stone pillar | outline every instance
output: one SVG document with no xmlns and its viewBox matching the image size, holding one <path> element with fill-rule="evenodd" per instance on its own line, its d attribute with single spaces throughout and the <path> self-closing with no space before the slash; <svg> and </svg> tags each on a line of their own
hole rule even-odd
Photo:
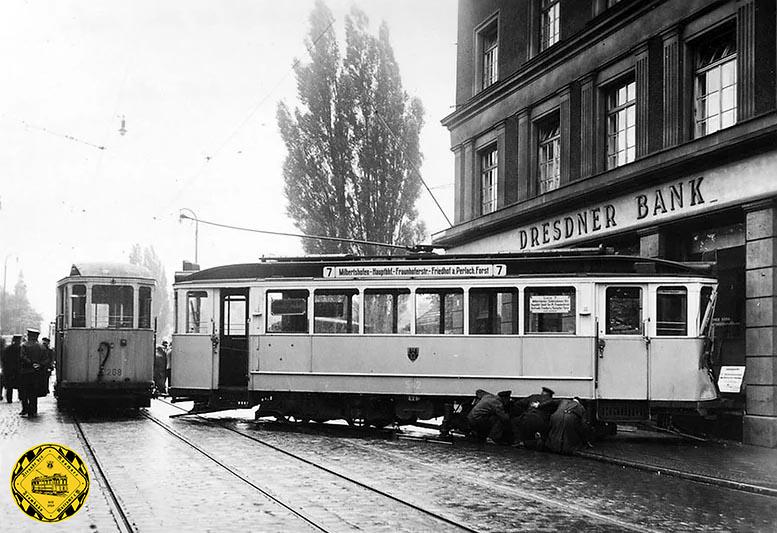
<svg viewBox="0 0 777 533">
<path fill-rule="evenodd" d="M 594 174 L 595 164 L 595 152 L 596 148 L 595 137 L 596 90 L 595 85 L 595 74 L 590 74 L 580 79 L 579 83 L 580 87 L 580 178 L 586 178 Z"/>
<path fill-rule="evenodd" d="M 667 148 L 677 145 L 682 139 L 682 75 L 680 33 L 680 26 L 675 26 L 661 34 L 663 45 L 663 147 Z"/>
<path fill-rule="evenodd" d="M 464 175 L 464 168 L 463 145 L 458 145 L 452 148 L 454 155 L 454 224 L 460 224 L 464 219 L 464 188 L 465 184 Z"/>
<path fill-rule="evenodd" d="M 650 76 L 648 48 L 648 42 L 646 41 L 634 48 L 635 62 L 636 109 L 636 158 L 641 158 L 649 153 L 649 131 L 650 113 L 653 109 L 649 94 L 650 84 Z"/>
<path fill-rule="evenodd" d="M 572 141 L 571 128 L 571 104 L 570 100 L 571 94 L 570 86 L 565 86 L 558 91 L 559 99 L 559 118 L 560 140 L 560 185 L 562 186 L 570 182 L 571 172 L 571 145 Z"/>
<path fill-rule="evenodd" d="M 531 144 L 530 142 L 531 126 L 529 118 L 529 108 L 523 108 L 517 112 L 517 126 L 518 130 L 517 137 L 517 173 L 519 186 L 518 189 L 517 201 L 522 201 L 532 196 L 533 192 L 533 184 L 530 175 L 530 164 L 529 166 Z"/>
<path fill-rule="evenodd" d="M 654 258 L 665 258 L 666 252 L 666 237 L 664 233 L 655 228 L 650 228 L 637 232 L 640 239 L 640 256 Z"/>
<path fill-rule="evenodd" d="M 474 216 L 474 207 L 476 200 L 474 195 L 476 178 L 475 173 L 475 167 L 474 140 L 468 140 L 463 145 L 463 159 L 462 163 L 463 175 L 463 207 L 462 209 L 463 221 L 471 220 Z"/>
<path fill-rule="evenodd" d="M 737 27 L 736 31 L 737 47 L 737 120 L 742 121 L 775 109 L 775 41 L 774 37 L 776 24 L 775 19 L 775 0 L 746 0 L 739 3 L 737 10 Z"/>
<path fill-rule="evenodd" d="M 507 171 L 506 166 L 506 150 L 505 141 L 506 123 L 503 121 L 496 126 L 497 150 L 498 163 L 497 172 L 497 209 L 500 209 L 507 205 L 506 198 L 507 185 L 506 180 Z M 478 182 L 480 182 L 480 178 L 478 174 Z"/>
<path fill-rule="evenodd" d="M 746 234 L 746 344 L 745 348 L 746 362 L 745 384 L 746 388 L 746 412 L 743 422 L 743 439 L 745 443 L 773 448 L 777 447 L 777 203 L 772 199 L 745 206 Z"/>
</svg>

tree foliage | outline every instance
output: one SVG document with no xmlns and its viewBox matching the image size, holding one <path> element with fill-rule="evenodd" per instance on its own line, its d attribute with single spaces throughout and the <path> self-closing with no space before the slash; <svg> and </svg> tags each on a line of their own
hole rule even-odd
<svg viewBox="0 0 777 533">
<path fill-rule="evenodd" d="M 156 253 L 152 245 L 142 248 L 140 244 L 134 244 L 129 256 L 129 262 L 132 264 L 142 266 L 149 270 L 157 284 L 152 303 L 152 316 L 157 318 L 157 333 L 160 338 L 164 338 L 169 337 L 172 333 L 173 319 L 170 303 L 170 294 L 165 270 L 161 260 Z"/>
<path fill-rule="evenodd" d="M 27 298 L 27 288 L 22 271 L 19 275 L 12 294 L 0 294 L 2 306 L 2 312 L 0 316 L 0 334 L 6 335 L 11 334 L 24 334 L 28 328 L 38 329 L 43 332 L 43 336 L 48 336 L 48 328 L 41 329 L 43 320 L 43 316 L 34 309 Z"/>
<path fill-rule="evenodd" d="M 295 62 L 299 106 L 292 111 L 282 101 L 278 107 L 277 117 L 281 135 L 287 149 L 283 171 L 289 215 L 304 233 L 406 245 L 420 242 L 426 233 L 415 206 L 422 185 L 416 170 L 420 165 L 419 137 L 424 113 L 420 100 L 409 97 L 402 87 L 399 69 L 390 44 L 388 27 L 383 22 L 376 36 L 371 34 L 367 16 L 355 6 L 345 20 L 345 54 L 341 55 L 332 25 L 333 15 L 323 2 L 318 0 L 310 17 L 310 30 L 306 43 L 310 57 L 308 63 Z M 303 246 L 307 253 L 349 253 L 372 254 L 386 251 L 372 246 L 305 239 Z"/>
</svg>

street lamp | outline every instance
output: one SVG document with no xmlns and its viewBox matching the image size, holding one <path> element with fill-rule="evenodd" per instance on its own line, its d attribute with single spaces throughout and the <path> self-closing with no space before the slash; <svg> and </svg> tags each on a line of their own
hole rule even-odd
<svg viewBox="0 0 777 533">
<path fill-rule="evenodd" d="M 195 221 L 195 252 L 194 263 L 198 265 L 198 228 L 199 220 L 197 216 L 194 211 L 189 208 L 181 208 L 179 211 L 179 222 L 184 219 L 190 219 Z M 188 211 L 191 215 L 184 214 L 183 211 Z"/>
</svg>

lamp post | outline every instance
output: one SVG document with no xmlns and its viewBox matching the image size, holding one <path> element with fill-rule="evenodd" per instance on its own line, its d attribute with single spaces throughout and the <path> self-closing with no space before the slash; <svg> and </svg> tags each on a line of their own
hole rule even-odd
<svg viewBox="0 0 777 533">
<path fill-rule="evenodd" d="M 194 260 L 195 264 L 199 265 L 198 258 L 198 228 L 199 220 L 197 216 L 194 211 L 189 208 L 181 208 L 179 211 L 179 222 L 184 219 L 190 219 L 195 221 L 195 253 Z M 187 210 L 192 216 L 182 213 Z"/>
</svg>

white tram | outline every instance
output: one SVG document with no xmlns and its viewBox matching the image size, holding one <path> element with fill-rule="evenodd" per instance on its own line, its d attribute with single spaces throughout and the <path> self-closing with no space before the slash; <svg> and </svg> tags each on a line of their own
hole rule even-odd
<svg viewBox="0 0 777 533">
<path fill-rule="evenodd" d="M 56 377 L 55 394 L 60 405 L 68 405 L 74 400 L 99 401 L 104 404 L 140 407 L 149 406 L 153 388 L 153 369 L 155 334 L 152 319 L 152 300 L 156 281 L 145 268 L 129 264 L 107 263 L 79 263 L 73 265 L 69 275 L 57 283 L 56 360 Z"/>
<path fill-rule="evenodd" d="M 176 327 L 173 344 L 171 394 L 179 400 L 190 399 L 214 409 L 234 405 L 260 405 L 257 414 L 316 420 L 342 419 L 384 424 L 441 416 L 447 405 L 466 404 L 477 389 L 512 391 L 514 397 L 537 393 L 543 385 L 555 389 L 557 397 L 580 396 L 603 421 L 645 420 L 663 413 L 704 410 L 719 397 L 708 363 L 708 333 L 717 283 L 707 267 L 639 257 L 559 252 L 518 255 L 445 255 L 363 258 L 297 258 L 216 267 L 179 277 L 175 283 Z"/>
</svg>

